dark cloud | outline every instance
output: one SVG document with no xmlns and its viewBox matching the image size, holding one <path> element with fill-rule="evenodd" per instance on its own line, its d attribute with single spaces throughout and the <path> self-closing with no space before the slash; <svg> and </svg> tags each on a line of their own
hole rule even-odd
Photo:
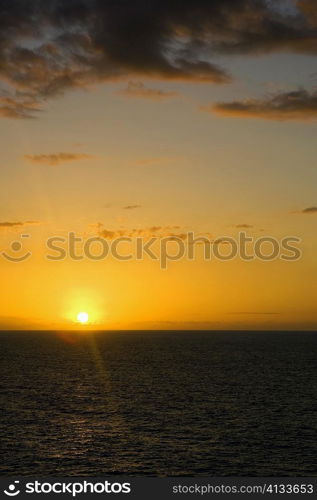
<svg viewBox="0 0 317 500">
<path fill-rule="evenodd" d="M 263 99 L 251 99 L 243 101 L 224 102 L 201 108 L 203 111 L 214 112 L 227 116 L 251 118 L 256 118 L 274 120 L 308 120 L 317 119 L 317 91 L 311 92 L 302 89 L 295 91 L 282 93 Z"/>
<path fill-rule="evenodd" d="M 49 154 L 29 155 L 25 155 L 24 158 L 30 162 L 35 163 L 46 164 L 51 166 L 55 166 L 67 162 L 81 160 L 85 160 L 94 158 L 94 156 L 89 154 L 81 153 L 64 153 L 60 152 L 62 153 Z"/>
<path fill-rule="evenodd" d="M 130 81 L 125 89 L 119 91 L 116 93 L 125 97 L 134 98 L 138 98 L 147 99 L 155 101 L 160 101 L 168 99 L 174 97 L 176 97 L 180 94 L 177 92 L 165 91 L 158 89 L 150 88 L 146 87 L 142 82 L 134 82 Z"/>
<path fill-rule="evenodd" d="M 216 63 L 218 54 L 255 54 L 284 51 L 316 55 L 317 50 L 316 0 L 301 0 L 296 4 L 291 0 L 197 0 L 134 0 L 66 0 L 0 0 L 0 61 L 1 95 L 12 100 L 0 103 L 0 115 L 13 118 L 33 117 L 47 99 L 60 95 L 69 89 L 86 88 L 93 84 L 122 79 L 130 80 L 147 78 L 201 82 L 224 83 L 231 81 L 229 74 Z"/>
<path fill-rule="evenodd" d="M 309 207 L 302 210 L 301 213 L 304 214 L 313 214 L 317 213 L 317 207 L 313 206 L 314 207 Z"/>
<path fill-rule="evenodd" d="M 302 11 L 305 15 L 307 20 L 310 25 L 315 26 L 317 26 L 317 5 L 315 0 L 299 0 L 298 2 L 298 6 Z"/>
</svg>

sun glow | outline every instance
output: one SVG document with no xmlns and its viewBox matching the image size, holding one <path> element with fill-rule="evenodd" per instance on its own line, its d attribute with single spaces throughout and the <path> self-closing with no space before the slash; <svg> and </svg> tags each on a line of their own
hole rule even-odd
<svg viewBox="0 0 317 500">
<path fill-rule="evenodd" d="M 98 290 L 77 286 L 78 287 L 66 290 L 63 296 L 63 308 L 60 315 L 64 318 L 64 327 L 66 328 L 83 331 L 83 329 L 78 327 L 84 327 L 85 331 L 96 329 L 100 329 L 104 323 L 108 308 L 103 296 L 102 301 Z"/>
<path fill-rule="evenodd" d="M 82 312 L 84 311 L 77 313 L 77 321 L 82 324 L 87 324 L 89 320 L 89 316 L 87 312 Z"/>
</svg>

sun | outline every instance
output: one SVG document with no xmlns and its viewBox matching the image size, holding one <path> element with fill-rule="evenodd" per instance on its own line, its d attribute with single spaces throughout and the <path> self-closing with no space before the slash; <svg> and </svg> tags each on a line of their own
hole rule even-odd
<svg viewBox="0 0 317 500">
<path fill-rule="evenodd" d="M 89 320 L 89 316 L 87 312 L 82 312 L 84 311 L 77 313 L 77 319 L 79 323 L 83 324 L 87 324 Z"/>
</svg>

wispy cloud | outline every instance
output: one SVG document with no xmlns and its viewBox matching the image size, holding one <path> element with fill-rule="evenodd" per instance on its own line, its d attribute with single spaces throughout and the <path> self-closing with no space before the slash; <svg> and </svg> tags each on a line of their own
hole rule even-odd
<svg viewBox="0 0 317 500">
<path fill-rule="evenodd" d="M 239 315 L 265 315 L 277 315 L 281 314 L 280 312 L 262 311 L 238 311 L 234 312 L 230 312 L 226 314 Z"/>
<path fill-rule="evenodd" d="M 223 102 L 213 105 L 201 107 L 201 110 L 208 112 L 215 112 L 221 115 L 244 118 L 254 118 L 283 121 L 288 120 L 308 120 L 317 119 L 317 91 L 309 92 L 303 89 L 290 92 L 284 92 L 262 99 L 250 99 L 242 101 Z"/>
<path fill-rule="evenodd" d="M 95 158 L 95 156 L 93 155 L 82 153 L 67 153 L 59 152 L 61 153 L 48 154 L 28 155 L 24 155 L 24 158 L 28 161 L 34 163 L 44 164 L 54 166 L 67 162 L 82 160 L 86 160 Z"/>
<path fill-rule="evenodd" d="M 7 221 L 3 222 L 0 222 L 0 229 L 21 228 L 27 226 L 38 225 L 42 222 L 39 221 Z"/>
<path fill-rule="evenodd" d="M 141 228 L 137 228 L 127 229 L 128 228 L 111 229 L 105 228 L 100 222 L 96 225 L 92 225 L 97 228 L 98 235 L 104 238 L 109 239 L 113 239 L 121 237 L 128 237 L 133 238 L 138 237 L 149 238 L 153 237 L 160 238 L 166 237 L 183 239 L 187 239 L 187 234 L 183 232 L 180 232 L 181 226 L 176 225 L 162 226 L 153 226 Z"/>
<path fill-rule="evenodd" d="M 137 204 L 135 205 L 128 205 L 123 207 L 124 210 L 132 210 L 136 209 L 141 208 L 141 205 L 137 205 Z"/>
<path fill-rule="evenodd" d="M 317 214 L 317 207 L 315 206 L 311 206 L 313 207 L 308 207 L 300 211 L 300 213 L 305 214 Z"/>
<path fill-rule="evenodd" d="M 249 224 L 243 223 L 242 224 L 238 224 L 234 226 L 235 228 L 242 229 L 250 229 L 254 227 L 254 226 Z"/>
<path fill-rule="evenodd" d="M 35 102 L 33 98 L 29 98 L 23 99 L 24 98 L 11 97 L 4 95 L 0 97 L 0 117 L 18 119 L 22 118 L 26 119 L 35 118 L 35 113 L 40 111 L 41 109 L 38 103 Z"/>
<path fill-rule="evenodd" d="M 130 81 L 125 89 L 119 90 L 117 94 L 130 98 L 136 98 L 147 99 L 155 101 L 160 101 L 179 96 L 178 92 L 169 91 L 165 91 L 158 89 L 150 88 L 146 87 L 143 83 L 138 81 L 134 82 L 135 81 Z"/>
</svg>

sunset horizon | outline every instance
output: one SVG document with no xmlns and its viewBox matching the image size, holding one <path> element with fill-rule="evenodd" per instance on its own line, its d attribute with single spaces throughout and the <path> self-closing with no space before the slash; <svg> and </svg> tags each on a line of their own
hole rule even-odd
<svg viewBox="0 0 317 500">
<path fill-rule="evenodd" d="M 0 187 L 0 330 L 3 412 L 0 422 L 3 450 L 0 463 L 4 495 L 35 494 L 85 495 L 118 494 L 118 498 L 169 500 L 177 496 L 228 495 L 271 498 L 284 493 L 305 495 L 317 491 L 316 447 L 317 257 L 317 140 L 317 0 L 0 0 Z"/>
</svg>

